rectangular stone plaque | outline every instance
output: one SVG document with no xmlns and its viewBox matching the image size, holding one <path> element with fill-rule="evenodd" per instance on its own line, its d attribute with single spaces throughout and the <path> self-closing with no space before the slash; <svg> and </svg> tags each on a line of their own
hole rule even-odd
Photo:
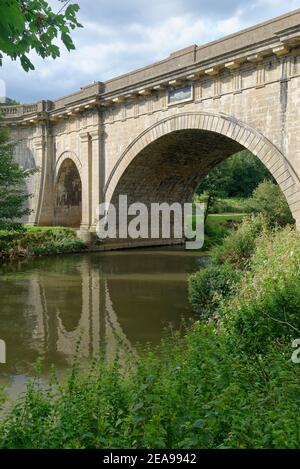
<svg viewBox="0 0 300 469">
<path fill-rule="evenodd" d="M 171 104 L 178 102 L 181 102 L 190 100 L 193 98 L 193 94 L 192 85 L 188 85 L 178 88 L 172 88 L 168 90 L 168 103 Z"/>
</svg>

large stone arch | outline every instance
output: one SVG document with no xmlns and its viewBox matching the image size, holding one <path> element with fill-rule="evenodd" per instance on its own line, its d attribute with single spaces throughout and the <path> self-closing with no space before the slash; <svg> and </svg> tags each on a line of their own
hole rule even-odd
<svg viewBox="0 0 300 469">
<path fill-rule="evenodd" d="M 274 144 L 255 129 L 233 117 L 222 113 L 202 112 L 186 112 L 170 116 L 154 124 L 139 135 L 126 149 L 119 158 L 110 175 L 105 186 L 105 200 L 110 203 L 118 185 L 126 172 L 135 159 L 152 144 L 153 144 L 163 137 L 183 131 L 199 130 L 212 137 L 223 136 L 227 142 L 231 141 L 235 144 L 236 152 L 240 149 L 247 149 L 260 159 L 274 177 L 281 188 L 287 200 L 293 215 L 299 228 L 300 218 L 300 181 L 295 171 L 285 156 Z"/>
</svg>

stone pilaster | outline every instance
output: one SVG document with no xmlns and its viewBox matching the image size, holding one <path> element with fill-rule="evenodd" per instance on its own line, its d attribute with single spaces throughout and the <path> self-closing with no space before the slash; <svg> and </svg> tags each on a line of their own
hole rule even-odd
<svg viewBox="0 0 300 469">
<path fill-rule="evenodd" d="M 256 66 L 256 88 L 259 88 L 265 86 L 265 71 L 264 56 L 260 53 L 256 53 L 247 57 L 247 60 L 251 63 L 255 64 Z"/>
<path fill-rule="evenodd" d="M 217 75 L 214 80 L 214 98 L 219 98 L 221 94 L 221 82 L 220 77 L 221 76 Z"/>
<path fill-rule="evenodd" d="M 201 79 L 200 79 L 196 81 L 194 85 L 194 97 L 195 101 L 203 99 L 202 98 L 202 83 Z"/>
<path fill-rule="evenodd" d="M 100 125 L 97 129 L 89 132 L 90 137 L 91 149 L 91 163 L 92 167 L 91 184 L 92 199 L 91 212 L 91 226 L 92 230 L 95 230 L 98 221 L 97 216 L 97 208 L 103 200 L 103 195 L 105 175 L 105 165 L 103 147 L 103 131 Z"/>
<path fill-rule="evenodd" d="M 35 167 L 40 168 L 38 172 L 32 176 L 34 183 L 34 203 L 32 207 L 33 211 L 29 216 L 28 223 L 38 225 L 50 225 L 54 222 L 52 217 L 53 213 L 53 200 L 50 196 L 49 190 L 51 193 L 52 184 L 50 168 L 51 163 L 48 148 L 48 127 L 44 124 L 40 124 L 36 126 L 36 137 L 34 143 L 34 157 Z M 47 198 L 49 194 L 49 198 Z"/>
<path fill-rule="evenodd" d="M 233 77 L 233 91 L 234 93 L 238 93 L 241 92 L 242 88 L 242 79 L 241 70 L 239 69 L 232 71 Z"/>
<path fill-rule="evenodd" d="M 266 85 L 265 84 L 265 65 L 263 60 L 257 63 L 257 85 L 258 87 Z"/>
<path fill-rule="evenodd" d="M 51 133 L 51 128 L 49 125 L 45 125 L 45 135 L 43 141 L 43 156 L 44 166 L 42 174 L 43 180 L 41 181 L 40 198 L 40 208 L 37 223 L 44 226 L 50 226 L 54 224 L 54 183 L 55 185 L 54 174 L 55 174 L 53 166 L 54 162 L 54 148 L 53 137 Z"/>
<path fill-rule="evenodd" d="M 81 142 L 81 151 L 82 171 L 81 175 L 82 189 L 82 213 L 81 230 L 87 230 L 91 227 L 92 213 L 92 174 L 91 141 L 90 136 L 88 132 L 84 132 L 80 134 Z"/>
</svg>

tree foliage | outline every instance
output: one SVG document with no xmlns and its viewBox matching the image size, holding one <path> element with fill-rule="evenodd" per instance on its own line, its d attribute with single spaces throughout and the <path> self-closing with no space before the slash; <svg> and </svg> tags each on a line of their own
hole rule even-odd
<svg viewBox="0 0 300 469">
<path fill-rule="evenodd" d="M 6 97 L 4 101 L 5 102 L 1 102 L 0 100 L 0 106 L 15 105 L 19 105 L 20 103 L 14 99 L 13 99 Z"/>
<path fill-rule="evenodd" d="M 253 196 L 250 200 L 250 204 L 254 210 L 262 213 L 268 222 L 270 226 L 284 226 L 288 224 L 293 224 L 294 222 L 291 212 L 285 197 L 280 187 L 270 181 L 264 181 L 258 185 L 258 186 L 253 193 Z"/>
<path fill-rule="evenodd" d="M 234 155 L 227 159 L 212 170 L 201 183 L 197 192 L 200 194 L 204 192 L 208 193 L 213 197 L 249 197 L 261 181 L 266 180 L 273 180 L 272 176 L 260 161 L 260 160 L 247 150 L 241 152 Z"/>
<path fill-rule="evenodd" d="M 22 216 L 30 213 L 30 211 L 25 205 L 29 196 L 24 188 L 24 184 L 28 178 L 36 171 L 34 170 L 27 170 L 22 168 L 14 159 L 14 145 L 9 142 L 9 134 L 4 128 L 0 129 L 0 226 L 5 227 L 15 220 L 22 217 Z"/>
<path fill-rule="evenodd" d="M 79 10 L 78 4 L 74 4 L 69 1 L 61 0 L 62 7 L 58 12 L 54 12 L 52 8 L 47 1 L 41 0 L 1 0 L 0 15 L 0 65 L 2 65 L 2 59 L 5 54 L 13 60 L 19 59 L 24 70 L 26 71 L 33 70 L 34 66 L 29 57 L 30 51 L 35 51 L 37 55 L 43 58 L 50 57 L 54 59 L 60 55 L 60 49 L 55 42 L 59 37 L 62 42 L 69 51 L 75 48 L 74 44 L 70 35 L 70 31 L 81 26 L 77 20 L 76 15 Z"/>
</svg>

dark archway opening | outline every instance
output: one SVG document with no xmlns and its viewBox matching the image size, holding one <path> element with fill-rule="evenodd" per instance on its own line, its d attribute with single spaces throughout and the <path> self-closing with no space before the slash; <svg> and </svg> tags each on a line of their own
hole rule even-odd
<svg viewBox="0 0 300 469">
<path fill-rule="evenodd" d="M 80 226 L 82 217 L 82 187 L 80 175 L 74 162 L 68 158 L 62 164 L 59 171 L 55 187 L 55 202 L 54 213 L 55 225 L 59 226 L 78 227 Z"/>
<path fill-rule="evenodd" d="M 193 195 L 202 179 L 208 174 L 210 170 L 231 155 L 245 149 L 240 144 L 222 135 L 212 132 L 192 129 L 175 131 L 159 138 L 141 151 L 131 163 L 122 176 L 113 194 L 112 202 L 116 204 L 119 194 L 128 194 L 129 204 L 138 201 L 148 204 L 154 202 L 182 203 L 191 201 Z"/>
<path fill-rule="evenodd" d="M 129 204 L 141 202 L 147 206 L 149 213 L 151 203 L 183 204 L 191 201 L 199 185 L 212 170 L 233 155 L 240 154 L 242 159 L 247 157 L 249 151 L 241 144 L 235 140 L 217 132 L 197 129 L 183 129 L 168 133 L 158 138 L 143 148 L 128 165 L 119 180 L 113 193 L 111 200 L 114 206 L 118 209 L 118 199 L 120 195 L 127 195 Z M 250 185 L 242 171 L 240 183 Z M 148 245 L 158 244 L 164 237 L 160 236 L 155 242 L 149 239 Z M 253 189 L 249 189 L 248 198 Z M 166 240 L 166 244 L 174 244 Z M 269 166 L 265 164 L 266 172 Z"/>
</svg>

